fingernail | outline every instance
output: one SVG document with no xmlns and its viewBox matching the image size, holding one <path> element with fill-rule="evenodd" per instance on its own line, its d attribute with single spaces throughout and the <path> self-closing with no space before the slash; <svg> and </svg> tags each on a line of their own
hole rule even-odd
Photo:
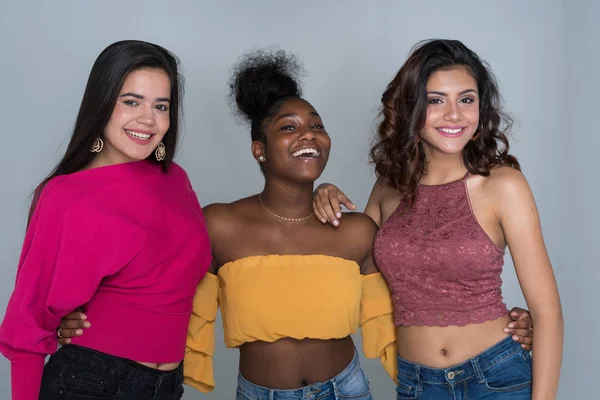
<svg viewBox="0 0 600 400">
<path fill-rule="evenodd" d="M 519 337 L 517 335 L 513 335 L 512 338 L 513 340 L 518 341 L 519 341 Z"/>
<path fill-rule="evenodd" d="M 75 332 L 76 335 L 81 335 L 83 332 L 83 330 L 81 329 L 77 329 Z"/>
<path fill-rule="evenodd" d="M 337 227 L 339 225 L 339 221 L 338 220 L 334 220 L 333 223 L 333 225 Z"/>
<path fill-rule="evenodd" d="M 83 324 L 83 326 L 86 328 L 88 328 L 92 325 L 88 322 L 86 320 Z"/>
<path fill-rule="evenodd" d="M 81 319 L 85 320 L 86 318 L 87 320 L 87 316 L 85 314 L 81 314 Z"/>
<path fill-rule="evenodd" d="M 321 222 L 325 224 L 327 222 L 326 219 L 321 219 Z"/>
<path fill-rule="evenodd" d="M 526 349 L 526 345 L 522 344 L 521 347 L 525 349 Z"/>
<path fill-rule="evenodd" d="M 511 323 L 508 324 L 509 329 L 510 328 L 514 328 L 515 324 L 511 322 Z"/>
<path fill-rule="evenodd" d="M 68 345 L 69 344 L 71 343 L 71 339 L 67 339 L 69 338 L 65 339 L 65 341 Z"/>
<path fill-rule="evenodd" d="M 510 330 L 508 328 L 504 328 L 503 331 L 506 333 L 510 333 Z"/>
<path fill-rule="evenodd" d="M 341 218 L 342 214 L 339 212 L 338 212 L 335 214 L 337 218 Z"/>
</svg>

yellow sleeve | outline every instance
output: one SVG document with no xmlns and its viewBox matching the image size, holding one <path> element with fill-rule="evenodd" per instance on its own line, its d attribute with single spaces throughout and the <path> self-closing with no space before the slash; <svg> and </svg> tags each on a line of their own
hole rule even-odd
<svg viewBox="0 0 600 400">
<path fill-rule="evenodd" d="M 204 393 L 211 392 L 215 387 L 212 358 L 215 350 L 215 341 L 214 326 L 219 305 L 218 301 L 219 281 L 216 275 L 207 273 L 198 286 L 193 301 L 193 309 L 188 331 L 184 361 L 184 383 Z"/>
<path fill-rule="evenodd" d="M 380 272 L 375 274 L 363 275 L 363 288 L 361 304 L 360 319 L 363 352 L 367 358 L 375 358 L 379 357 L 384 368 L 393 381 L 397 384 L 397 352 L 395 330 L 391 297 L 388 287 Z"/>
</svg>

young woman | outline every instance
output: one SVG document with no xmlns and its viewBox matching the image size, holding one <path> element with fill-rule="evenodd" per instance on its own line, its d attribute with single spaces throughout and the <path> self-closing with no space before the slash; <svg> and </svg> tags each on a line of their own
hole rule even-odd
<svg viewBox="0 0 600 400">
<path fill-rule="evenodd" d="M 13 400 L 69 398 L 160 399 L 180 399 L 183 392 L 182 361 L 194 293 L 197 285 L 210 265 L 211 255 L 203 215 L 185 172 L 171 160 L 176 150 L 182 89 L 176 58 L 161 46 L 139 41 L 121 41 L 108 46 L 98 57 L 91 71 L 71 139 L 64 157 L 36 191 L 17 275 L 16 286 L 0 329 L 0 350 L 11 362 Z M 82 304 L 93 323 L 85 336 L 72 339 L 74 344 L 56 351 L 56 334 L 62 317 Z M 45 356 L 53 353 L 51 359 L 44 368 Z M 118 336 L 110 334 L 116 330 L 123 333 Z"/>
<path fill-rule="evenodd" d="M 191 323 L 184 371 L 187 383 L 201 390 L 213 389 L 214 383 L 210 365 L 217 305 L 221 306 L 226 345 L 240 349 L 237 399 L 305 399 L 308 393 L 319 399 L 336 399 L 342 396 L 360 399 L 371 399 L 368 383 L 361 369 L 351 335 L 363 324 L 365 347 L 370 356 L 393 356 L 393 330 L 389 292 L 372 259 L 372 243 L 376 227 L 371 219 L 359 212 L 348 216 L 348 227 L 339 231 L 323 225 L 312 214 L 312 197 L 314 181 L 321 175 L 327 163 L 331 142 L 320 116 L 311 104 L 302 98 L 296 76 L 300 68 L 295 58 L 281 51 L 248 54 L 237 67 L 231 82 L 232 98 L 237 110 L 251 124 L 252 154 L 259 164 L 265 178 L 264 188 L 259 194 L 230 203 L 209 205 L 204 209 L 213 248 L 213 268 L 199 286 Z M 357 229 L 367 233 L 360 238 L 351 234 Z"/>
<path fill-rule="evenodd" d="M 364 211 L 380 226 L 374 245 L 375 259 L 392 293 L 398 349 L 398 398 L 443 399 L 489 398 L 494 399 L 552 399 L 556 397 L 562 353 L 563 323 L 557 287 L 543 240 L 538 213 L 532 194 L 515 158 L 509 154 L 506 134 L 510 122 L 500 108 L 500 95 L 492 73 L 475 53 L 457 40 L 431 40 L 417 46 L 387 88 L 382 98 L 382 120 L 371 154 L 378 178 Z M 529 353 L 500 331 L 510 321 L 501 294 L 501 274 L 505 249 L 508 244 L 520 283 L 536 325 L 533 364 Z M 315 198 L 316 213 L 324 224 L 327 220 L 339 227 L 339 201 L 352 205 L 336 187 L 326 186 Z"/>
<path fill-rule="evenodd" d="M 371 399 L 366 379 L 360 368 L 350 334 L 362 326 L 363 348 L 367 357 L 379 357 L 392 377 L 396 376 L 394 335 L 389 292 L 372 259 L 372 245 L 376 227 L 370 219 L 359 213 L 346 214 L 344 227 L 338 230 L 321 225 L 311 212 L 311 200 L 314 181 L 320 176 L 328 159 L 330 141 L 320 116 L 308 102 L 302 99 L 296 77 L 300 67 L 294 57 L 281 52 L 259 52 L 248 55 L 239 65 L 231 83 L 233 101 L 236 108 L 251 124 L 252 152 L 265 176 L 265 187 L 261 193 L 229 204 L 212 204 L 204 209 L 213 245 L 213 266 L 198 288 L 190 328 L 184 371 L 186 383 L 204 392 L 213 390 L 212 356 L 214 351 L 214 322 L 220 304 L 223 318 L 227 346 L 240 348 L 239 384 L 237 395 L 239 399 L 298 398 L 311 393 L 317 398 L 325 399 L 348 396 L 359 399 Z M 87 321 L 81 313 L 72 313 L 61 325 L 61 343 L 68 344 L 71 337 L 81 335 Z M 529 320 L 519 320 L 519 324 L 526 328 Z"/>
</svg>

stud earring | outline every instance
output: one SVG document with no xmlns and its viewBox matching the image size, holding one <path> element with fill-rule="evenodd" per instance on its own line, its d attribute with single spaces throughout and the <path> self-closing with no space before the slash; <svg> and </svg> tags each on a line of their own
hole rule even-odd
<svg viewBox="0 0 600 400">
<path fill-rule="evenodd" d="M 166 150 L 164 144 L 161 142 L 160 142 L 157 147 L 155 151 L 155 156 L 158 162 L 159 161 L 163 161 L 165 158 L 166 154 Z"/>
<path fill-rule="evenodd" d="M 260 162 L 264 162 L 265 160 L 264 155 L 263 157 L 262 155 L 258 157 L 258 161 Z"/>
<path fill-rule="evenodd" d="M 104 144 L 101 138 L 97 137 L 95 141 L 91 148 L 90 147 L 90 152 L 95 153 L 99 153 L 102 151 Z"/>
</svg>

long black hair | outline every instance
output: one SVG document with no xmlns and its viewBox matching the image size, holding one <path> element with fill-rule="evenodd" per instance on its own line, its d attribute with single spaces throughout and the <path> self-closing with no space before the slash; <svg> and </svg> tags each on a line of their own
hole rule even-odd
<svg viewBox="0 0 600 400">
<path fill-rule="evenodd" d="M 170 126 L 163 139 L 166 150 L 166 155 L 164 161 L 157 161 L 152 153 L 148 158 L 149 161 L 162 164 L 163 170 L 167 171 L 176 151 L 177 146 L 181 104 L 183 92 L 183 79 L 179 72 L 179 61 L 176 56 L 162 47 L 152 43 L 134 40 L 126 40 L 113 43 L 103 50 L 95 61 L 90 73 L 70 141 L 64 155 L 58 164 L 40 184 L 35 191 L 30 210 L 31 217 L 42 189 L 48 181 L 59 175 L 74 173 L 87 167 L 98 155 L 90 150 L 96 139 L 101 137 L 114 109 L 119 93 L 126 78 L 133 71 L 146 68 L 163 70 L 168 75 L 171 84 L 170 105 Z"/>
</svg>

